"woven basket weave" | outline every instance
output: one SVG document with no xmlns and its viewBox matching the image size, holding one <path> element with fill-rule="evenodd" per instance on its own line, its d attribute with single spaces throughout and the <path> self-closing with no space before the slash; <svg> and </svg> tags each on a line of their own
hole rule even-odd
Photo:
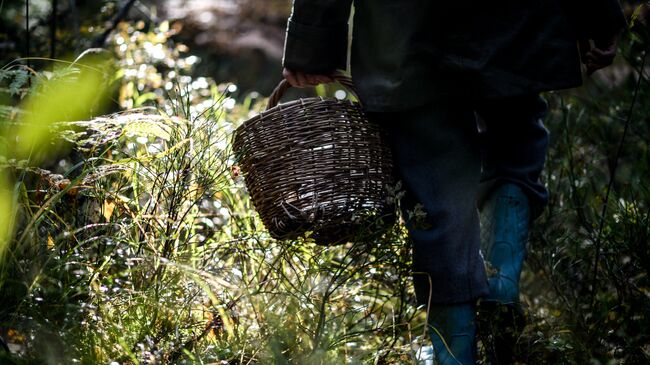
<svg viewBox="0 0 650 365">
<path fill-rule="evenodd" d="M 376 223 L 378 218 L 382 218 L 385 226 L 392 221 L 394 209 L 388 198 L 388 187 L 393 185 L 391 156 L 388 147 L 383 143 L 381 129 L 367 120 L 359 103 L 331 98 L 311 97 L 276 105 L 290 85 L 284 79 L 274 91 L 264 112 L 247 121 L 235 131 L 233 146 L 252 201 L 262 220 L 272 237 L 280 239 L 293 239 L 310 232 L 317 244 L 332 244 L 341 243 Z M 354 89 L 350 78 L 338 75 L 336 79 L 354 94 Z"/>
</svg>

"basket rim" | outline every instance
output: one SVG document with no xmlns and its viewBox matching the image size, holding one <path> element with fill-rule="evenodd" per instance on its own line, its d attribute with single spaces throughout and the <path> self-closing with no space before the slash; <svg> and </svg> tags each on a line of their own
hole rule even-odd
<svg viewBox="0 0 650 365">
<path fill-rule="evenodd" d="M 327 101 L 334 101 L 340 104 L 344 104 L 348 103 L 351 105 L 363 110 L 361 103 L 357 101 L 353 101 L 349 99 L 338 99 L 334 97 L 323 97 L 318 96 L 314 97 L 301 98 L 283 103 L 277 105 L 269 109 L 264 110 L 259 113 L 243 122 L 235 131 L 237 135 L 237 131 L 245 129 L 249 125 L 258 120 L 274 114 L 283 110 L 284 108 L 291 107 L 297 104 L 310 104 Z"/>
</svg>

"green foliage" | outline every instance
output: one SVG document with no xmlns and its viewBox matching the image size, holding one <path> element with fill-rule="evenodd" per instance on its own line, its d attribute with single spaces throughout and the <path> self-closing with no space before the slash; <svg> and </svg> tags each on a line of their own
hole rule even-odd
<svg viewBox="0 0 650 365">
<path fill-rule="evenodd" d="M 410 303 L 408 252 L 403 231 L 396 228 L 379 241 L 362 241 L 341 247 L 321 248 L 310 241 L 276 242 L 265 234 L 238 177 L 229 173 L 234 162 L 228 142 L 234 128 L 265 102 L 252 95 L 238 104 L 228 94 L 234 85 L 216 85 L 209 79 L 184 76 L 185 70 L 152 56 L 147 50 L 175 52 L 157 45 L 166 43 L 165 33 L 144 33 L 137 27 L 123 27 L 123 41 L 117 41 L 118 55 L 126 59 L 116 78 L 120 103 L 131 108 L 146 95 L 156 95 L 146 102 L 154 106 L 81 121 L 67 113 L 47 112 L 49 139 L 62 139 L 74 153 L 56 163 L 64 168 L 60 174 L 37 166 L 44 162 L 5 157 L 3 170 L 17 188 L 8 196 L 15 199 L 16 225 L 0 280 L 0 321 L 10 332 L 5 337 L 22 354 L 16 358 L 32 363 L 202 363 L 207 362 L 332 364 L 349 363 L 403 363 L 413 358 L 411 341 L 422 328 L 423 318 Z M 38 103 L 39 98 L 48 97 L 48 83 L 35 86 L 43 74 L 33 75 L 33 87 L 21 108 L 36 116 L 29 104 L 67 106 L 68 103 Z M 131 57 L 153 63 L 144 67 L 128 62 Z M 68 87 L 65 77 L 54 84 Z M 91 99 L 78 104 L 90 108 Z M 151 44 L 143 49 L 133 43 Z"/>
<path fill-rule="evenodd" d="M 628 62 L 619 64 L 592 81 L 581 90 L 547 95 L 553 111 L 547 122 L 554 138 L 547 164 L 545 179 L 552 193 L 549 208 L 537 222 L 532 238 L 532 249 L 528 259 L 530 271 L 526 272 L 527 300 L 534 321 L 521 341 L 521 358 L 528 363 L 553 364 L 559 363 L 634 364 L 647 363 L 650 359 L 650 313 L 649 298 L 650 218 L 648 207 L 650 200 L 650 126 L 647 122 L 650 117 L 650 90 L 646 73 L 641 74 L 644 56 L 636 52 L 649 41 L 636 33 L 626 33 L 621 52 Z M 629 128 L 617 160 L 617 153 L 629 117 Z M 610 180 L 613 179 L 609 199 L 605 201 Z M 613 78 L 622 71 L 626 77 Z"/>
<path fill-rule="evenodd" d="M 340 363 L 343 359 L 369 360 L 375 346 L 396 347 L 414 309 L 405 305 L 406 288 L 398 298 L 391 291 L 406 286 L 408 269 L 383 270 L 409 262 L 400 232 L 384 243 L 362 243 L 336 248 L 320 248 L 309 242 L 275 242 L 259 231 L 261 224 L 253 214 L 245 193 L 230 179 L 230 156 L 223 139 L 232 128 L 232 120 L 192 119 L 137 113 L 122 113 L 88 122 L 65 122 L 60 128 L 84 129 L 78 133 L 63 133 L 86 153 L 77 175 L 62 191 L 58 185 L 41 188 L 41 194 L 25 191 L 21 216 L 24 222 L 11 249 L 14 257 L 32 257 L 31 261 L 9 260 L 10 277 L 21 278 L 13 295 L 3 303 L 4 316 L 12 315 L 11 326 L 31 340 L 24 343 L 26 354 L 34 360 L 45 354 L 58 362 L 73 358 L 84 363 L 105 363 L 109 361 L 140 363 L 153 360 L 166 363 L 188 359 L 244 361 L 303 363 Z M 60 354 L 42 351 L 64 345 L 67 351 Z M 68 329 L 59 336 L 46 332 L 59 326 Z M 40 204 L 40 210 L 26 208 Z M 53 181 L 52 175 L 41 178 Z"/>
<path fill-rule="evenodd" d="M 395 227 L 380 238 L 363 239 L 338 247 L 319 247 L 308 239 L 280 242 L 267 237 L 236 172 L 229 144 L 232 130 L 263 107 L 265 100 L 254 94 L 235 99 L 236 86 L 190 75 L 198 60 L 172 40 L 178 29 L 166 22 L 154 28 L 142 23 L 118 25 L 110 47 L 117 60 L 101 65 L 89 61 L 105 55 L 87 54 L 76 62 L 57 61 L 61 66 L 37 71 L 12 63 L 0 70 L 0 244 L 0 335 L 10 343 L 13 354 L 0 353 L 0 363 L 35 364 L 145 364 L 158 363 L 289 364 L 415 364 L 415 350 L 425 343 L 423 311 L 415 308 L 410 280 L 410 252 L 403 228 Z M 650 245 L 650 150 L 650 90 L 641 54 L 649 43 L 639 10 L 631 32 L 627 32 L 620 51 L 627 58 L 579 90 L 547 94 L 552 110 L 547 122 L 553 138 L 544 180 L 551 191 L 551 204 L 535 225 L 523 282 L 523 297 L 530 321 L 516 349 L 521 364 L 642 364 L 650 361 Z M 106 100 L 91 91 L 105 89 L 115 113 L 99 117 Z M 619 159 L 615 158 L 629 116 L 630 125 Z M 14 137 L 22 135 L 29 143 L 18 147 Z M 407 219 L 417 219 L 423 213 L 416 210 Z M 323 87 L 317 91 L 325 95 L 335 90 Z M 613 177 L 612 190 L 606 202 L 607 188 Z"/>
<path fill-rule="evenodd" d="M 15 59 L 30 57 L 32 65 L 41 64 L 37 58 L 52 57 L 52 33 L 54 25 L 52 15 L 54 2 L 50 0 L 29 0 L 29 19 L 26 19 L 26 0 L 5 0 L 0 2 L 0 42 L 3 46 L 0 50 L 0 67 Z M 70 57 L 84 49 L 90 48 L 93 42 L 106 28 L 110 19 L 116 14 L 120 0 L 70 1 L 58 0 L 56 29 L 54 44 L 55 57 L 59 58 Z M 29 23 L 29 51 L 27 47 L 27 23 Z"/>
<path fill-rule="evenodd" d="M 6 79 L 11 80 L 9 86 L 7 90 L 10 95 L 13 96 L 19 95 L 25 86 L 26 88 L 29 78 L 29 73 L 25 70 L 18 69 L 16 70 L 3 70 L 0 73 L 0 82 L 2 82 Z"/>
</svg>

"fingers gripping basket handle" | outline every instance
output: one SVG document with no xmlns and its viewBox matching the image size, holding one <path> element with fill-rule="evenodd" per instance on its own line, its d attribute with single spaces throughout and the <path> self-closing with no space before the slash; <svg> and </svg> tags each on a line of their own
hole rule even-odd
<svg viewBox="0 0 650 365">
<path fill-rule="evenodd" d="M 266 110 L 268 110 L 276 106 L 284 94 L 291 86 L 287 80 L 283 79 L 274 90 L 269 98 Z M 355 90 L 354 84 L 351 78 L 341 73 L 336 73 L 331 77 L 334 79 L 346 88 L 350 92 L 359 100 L 359 98 Z"/>
</svg>

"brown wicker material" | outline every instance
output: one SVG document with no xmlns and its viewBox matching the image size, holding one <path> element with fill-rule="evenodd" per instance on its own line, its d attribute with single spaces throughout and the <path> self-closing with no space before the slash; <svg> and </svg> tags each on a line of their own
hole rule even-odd
<svg viewBox="0 0 650 365">
<path fill-rule="evenodd" d="M 380 128 L 367 120 L 359 103 L 331 98 L 311 97 L 276 105 L 283 94 L 290 86 L 284 79 L 273 92 L 266 110 L 246 122 L 235 131 L 233 146 L 251 198 L 264 224 L 274 238 L 289 239 L 300 237 L 309 231 L 318 244 L 342 243 L 373 223 L 380 217 L 392 217 L 394 208 L 389 201 L 387 186 L 392 186 L 392 166 L 389 149 L 383 144 Z M 351 79 L 337 75 L 337 80 L 354 94 Z"/>
</svg>

